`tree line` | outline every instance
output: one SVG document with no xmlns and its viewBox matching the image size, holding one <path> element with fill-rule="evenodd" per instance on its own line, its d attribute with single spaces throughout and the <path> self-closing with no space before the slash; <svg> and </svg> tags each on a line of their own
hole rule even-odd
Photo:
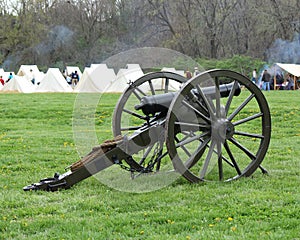
<svg viewBox="0 0 300 240">
<path fill-rule="evenodd" d="M 219 59 L 230 58 L 236 55 L 241 55 L 268 61 L 270 57 L 276 50 L 276 40 L 293 41 L 300 28 L 300 0 L 209 0 L 75 0 L 0 0 L 0 66 L 7 68 L 11 71 L 17 69 L 20 64 L 35 64 L 42 68 L 53 67 L 61 67 L 72 64 L 83 67 L 96 62 L 101 62 L 110 56 L 126 50 L 142 47 L 162 47 L 172 49 L 187 55 L 195 59 Z"/>
</svg>

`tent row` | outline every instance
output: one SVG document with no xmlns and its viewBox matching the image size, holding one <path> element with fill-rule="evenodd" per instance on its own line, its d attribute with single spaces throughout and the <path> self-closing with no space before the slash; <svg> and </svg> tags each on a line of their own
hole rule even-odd
<svg viewBox="0 0 300 240">
<path fill-rule="evenodd" d="M 66 70 L 64 74 L 57 68 L 49 68 L 46 74 L 40 72 L 36 66 L 37 65 L 23 65 L 18 72 L 12 79 L 3 86 L 0 86 L 0 92 L 19 92 L 23 93 L 44 92 L 80 92 L 91 93 L 96 92 L 100 93 L 107 92 L 113 92 L 117 93 L 122 92 L 127 88 L 129 83 L 133 82 L 144 75 L 144 73 L 138 64 L 127 64 L 125 68 L 119 70 L 116 75 L 113 69 L 108 68 L 106 64 L 93 64 L 89 67 L 86 67 L 82 74 L 79 68 L 75 67 L 66 68 Z M 80 81 L 74 88 L 66 81 L 65 74 L 68 75 L 76 70 L 80 77 Z M 173 68 L 164 68 L 163 71 L 174 72 L 184 76 L 184 71 L 179 71 Z M 31 82 L 32 74 L 34 75 L 36 85 Z"/>
</svg>

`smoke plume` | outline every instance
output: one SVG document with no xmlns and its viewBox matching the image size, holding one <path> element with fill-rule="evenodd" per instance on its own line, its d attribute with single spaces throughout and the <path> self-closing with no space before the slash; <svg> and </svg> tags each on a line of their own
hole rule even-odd
<svg viewBox="0 0 300 240">
<path fill-rule="evenodd" d="M 35 47 L 36 51 L 40 54 L 42 55 L 46 55 L 54 51 L 59 50 L 66 47 L 72 42 L 72 38 L 74 34 L 75 33 L 65 26 L 59 25 L 60 26 L 56 26 L 51 29 L 46 40 Z"/>
<path fill-rule="evenodd" d="M 273 63 L 277 62 L 286 63 L 292 63 L 299 64 L 300 62 L 300 35 L 298 32 L 296 35 L 295 33 L 293 40 L 291 41 L 279 39 L 276 40 L 271 47 L 267 52 L 269 62 Z"/>
</svg>

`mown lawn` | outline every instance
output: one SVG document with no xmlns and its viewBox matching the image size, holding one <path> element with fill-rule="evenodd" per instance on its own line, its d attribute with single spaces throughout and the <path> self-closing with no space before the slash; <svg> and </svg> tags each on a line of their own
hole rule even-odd
<svg viewBox="0 0 300 240">
<path fill-rule="evenodd" d="M 272 135 L 270 147 L 262 166 L 269 170 L 269 175 L 262 175 L 258 170 L 252 177 L 228 183 L 191 184 L 181 177 L 170 185 L 159 190 L 145 193 L 134 193 L 118 191 L 103 184 L 92 177 L 81 182 L 69 190 L 54 192 L 24 192 L 22 188 L 45 177 L 51 177 L 56 172 L 64 172 L 64 168 L 79 159 L 72 126 L 73 109 L 77 94 L 0 94 L 0 239 L 164 239 L 300 239 L 300 120 L 299 111 L 300 91 L 275 91 L 265 93 L 269 103 L 272 115 Z M 99 142 L 112 137 L 111 128 L 111 116 L 119 94 L 103 95 L 96 112 L 96 132 Z"/>
</svg>

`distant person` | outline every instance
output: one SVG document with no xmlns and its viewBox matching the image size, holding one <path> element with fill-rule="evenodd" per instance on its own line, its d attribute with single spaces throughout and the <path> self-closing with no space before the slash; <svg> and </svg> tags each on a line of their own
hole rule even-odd
<svg viewBox="0 0 300 240">
<path fill-rule="evenodd" d="M 286 84 L 285 89 L 288 90 L 293 90 L 294 88 L 294 80 L 291 74 L 288 74 L 288 76 L 286 80 Z"/>
<path fill-rule="evenodd" d="M 2 76 L 0 76 L 0 82 L 4 87 L 5 82 Z"/>
<path fill-rule="evenodd" d="M 13 75 L 14 74 L 10 73 L 7 80 L 6 81 L 7 84 L 13 77 Z"/>
<path fill-rule="evenodd" d="M 72 80 L 71 76 L 67 75 L 65 78 L 68 84 L 71 85 L 72 84 Z"/>
<path fill-rule="evenodd" d="M 188 70 L 186 70 L 185 76 L 187 79 L 191 79 L 192 77 L 192 73 Z"/>
<path fill-rule="evenodd" d="M 194 70 L 194 77 L 200 74 L 200 70 L 199 72 L 198 67 L 195 67 Z"/>
<path fill-rule="evenodd" d="M 79 81 L 79 75 L 77 71 L 73 72 L 72 72 L 71 76 L 72 82 L 72 87 L 73 87 L 77 85 Z"/>
<path fill-rule="evenodd" d="M 69 75 L 67 74 L 67 70 L 65 69 L 62 73 L 62 74 L 69 85 L 71 85 L 72 82 L 71 75 Z"/>
<path fill-rule="evenodd" d="M 257 75 L 257 69 L 254 69 L 252 73 L 252 79 L 251 79 L 254 84 L 257 84 L 258 80 Z"/>
<path fill-rule="evenodd" d="M 30 69 L 29 78 L 33 85 L 34 83 L 35 85 L 35 77 L 34 73 L 32 69 Z"/>
<path fill-rule="evenodd" d="M 263 90 L 270 91 L 270 86 L 271 76 L 269 72 L 268 73 L 267 69 L 265 69 L 262 77 L 263 89 Z"/>
<path fill-rule="evenodd" d="M 285 80 L 282 73 L 280 72 L 276 72 L 276 74 L 273 80 L 273 83 L 271 80 L 271 89 L 273 88 L 275 90 L 279 89 L 280 90 L 284 89 L 285 81 Z"/>
</svg>

